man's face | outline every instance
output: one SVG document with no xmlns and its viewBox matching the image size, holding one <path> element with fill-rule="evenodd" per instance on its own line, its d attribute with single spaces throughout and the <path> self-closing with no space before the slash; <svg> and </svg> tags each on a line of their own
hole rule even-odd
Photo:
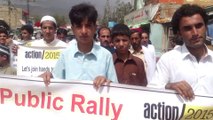
<svg viewBox="0 0 213 120">
<path fill-rule="evenodd" d="M 118 35 L 113 38 L 113 42 L 117 52 L 124 54 L 128 53 L 130 42 L 130 38 L 128 36 L 124 35 Z"/>
<path fill-rule="evenodd" d="M 72 29 L 77 41 L 78 41 L 79 44 L 90 44 L 92 43 L 94 38 L 93 38 L 95 34 L 96 30 L 96 25 L 90 22 L 89 23 L 87 19 L 86 19 L 79 25 L 76 24 L 72 25 Z"/>
<path fill-rule="evenodd" d="M 22 30 L 21 33 L 22 40 L 30 40 L 31 38 L 31 37 L 30 33 L 26 30 Z"/>
<path fill-rule="evenodd" d="M 55 34 L 56 29 L 53 22 L 51 21 L 44 21 L 43 23 L 42 21 L 42 26 L 41 27 L 44 40 L 48 43 L 52 42 L 54 40 Z"/>
<path fill-rule="evenodd" d="M 1 53 L 0 54 L 0 66 L 5 66 L 5 61 L 7 60 L 7 56 Z"/>
<path fill-rule="evenodd" d="M 104 28 L 100 30 L 99 39 L 101 43 L 102 46 L 109 46 L 109 45 L 111 42 L 110 31 L 107 29 Z"/>
<path fill-rule="evenodd" d="M 200 14 L 195 14 L 195 15 L 188 17 L 184 17 L 180 20 L 179 27 L 179 32 L 178 32 L 179 34 L 182 38 L 188 49 L 189 48 L 197 48 L 203 46 L 204 42 L 206 38 L 206 27 L 204 22 L 203 19 Z"/>
<path fill-rule="evenodd" d="M 147 46 L 148 44 L 149 37 L 147 33 L 142 33 L 141 35 L 141 39 L 142 45 L 143 45 Z"/>
<path fill-rule="evenodd" d="M 5 59 L 4 55 L 1 55 L 0 53 L 0 66 L 3 66 L 3 64 L 5 60 Z"/>
<path fill-rule="evenodd" d="M 131 34 L 130 40 L 131 38 L 131 44 L 134 50 L 140 47 L 141 47 L 141 38 L 139 33 L 138 32 L 134 32 L 136 33 Z"/>
<path fill-rule="evenodd" d="M 6 43 L 6 41 L 8 37 L 5 33 L 0 33 L 0 43 L 1 45 L 5 45 Z"/>
<path fill-rule="evenodd" d="M 65 35 L 62 33 L 58 34 L 57 33 L 57 37 L 59 40 L 66 41 L 66 35 Z"/>
</svg>

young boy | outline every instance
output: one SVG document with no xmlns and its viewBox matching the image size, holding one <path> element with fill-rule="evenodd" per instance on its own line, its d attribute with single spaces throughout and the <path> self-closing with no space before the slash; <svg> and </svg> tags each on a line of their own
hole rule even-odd
<svg viewBox="0 0 213 120">
<path fill-rule="evenodd" d="M 72 25 L 72 29 L 74 34 L 76 38 L 76 42 L 71 43 L 69 47 L 64 51 L 62 52 L 58 61 L 52 73 L 47 72 L 42 75 L 41 76 L 46 84 L 47 86 L 50 82 L 51 77 L 69 80 L 93 80 L 94 86 L 97 90 L 101 85 L 105 84 L 109 84 L 111 82 L 117 82 L 117 78 L 113 62 L 112 56 L 110 52 L 104 48 L 100 46 L 95 44 L 93 38 L 96 31 L 97 12 L 94 6 L 84 3 L 72 7 L 71 12 L 70 10 L 69 17 Z"/>
<path fill-rule="evenodd" d="M 127 25 L 121 24 L 116 24 L 112 29 L 112 36 L 111 34 L 112 40 L 116 49 L 114 54 L 113 55 L 114 63 L 116 70 L 116 71 L 118 78 L 119 83 L 134 85 L 145 86 L 147 85 L 147 81 L 145 72 L 144 65 L 143 61 L 139 58 L 136 57 L 131 54 L 129 50 L 130 42 L 130 34 L 131 34 L 130 30 Z"/>
</svg>

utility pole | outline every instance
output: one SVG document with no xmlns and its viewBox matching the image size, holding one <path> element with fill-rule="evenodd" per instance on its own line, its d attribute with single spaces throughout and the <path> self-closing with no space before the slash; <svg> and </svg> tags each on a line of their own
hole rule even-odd
<svg viewBox="0 0 213 120">
<path fill-rule="evenodd" d="M 29 4 L 29 0 L 27 0 L 27 10 L 28 14 L 26 18 L 26 22 L 28 23 L 29 21 L 30 11 L 29 7 L 30 8 Z"/>
<path fill-rule="evenodd" d="M 11 2 L 12 1 L 8 0 L 8 18 L 9 26 L 11 26 Z"/>
<path fill-rule="evenodd" d="M 30 20 L 30 2 L 35 2 L 37 0 L 26 0 L 27 4 L 27 11 L 28 15 L 26 17 L 26 22 L 27 24 Z"/>
</svg>

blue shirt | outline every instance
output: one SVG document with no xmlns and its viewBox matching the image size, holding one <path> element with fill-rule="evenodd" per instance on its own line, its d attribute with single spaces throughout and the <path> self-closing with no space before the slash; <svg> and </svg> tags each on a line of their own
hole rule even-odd
<svg viewBox="0 0 213 120">
<path fill-rule="evenodd" d="M 116 73 L 115 68 L 113 62 L 112 55 L 109 51 L 102 47 L 98 45 L 94 44 L 92 50 L 88 53 L 85 54 L 79 51 L 77 46 L 77 42 L 72 42 L 69 47 L 64 50 L 61 54 L 59 60 L 58 60 L 54 69 L 52 73 L 53 73 L 54 78 L 64 79 L 69 80 L 93 80 L 98 76 L 104 76 L 108 79 L 112 81 L 117 83 L 118 82 Z"/>
<path fill-rule="evenodd" d="M 209 35 L 212 39 L 213 37 L 213 24 L 209 24 L 211 25 L 208 25 L 208 37 Z"/>
<path fill-rule="evenodd" d="M 106 46 L 101 46 L 105 48 L 110 52 L 111 52 L 111 54 L 115 53 L 115 48 L 114 47 Z"/>
</svg>

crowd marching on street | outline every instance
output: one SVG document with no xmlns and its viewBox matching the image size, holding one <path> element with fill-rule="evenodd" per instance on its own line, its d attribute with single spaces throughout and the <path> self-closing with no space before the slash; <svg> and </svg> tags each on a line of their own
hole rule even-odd
<svg viewBox="0 0 213 120">
<path fill-rule="evenodd" d="M 211 68 L 213 68 L 213 53 L 205 44 L 207 28 L 208 16 L 202 7 L 192 4 L 184 4 L 178 9 L 177 9 L 172 18 L 171 24 L 175 35 L 178 35 L 181 40 L 181 44 L 176 46 L 171 50 L 164 53 L 157 61 L 156 59 L 155 48 L 149 39 L 150 31 L 143 30 L 132 30 L 127 25 L 120 23 L 116 24 L 112 29 L 106 26 L 97 27 L 96 22 L 98 17 L 98 13 L 96 9 L 93 5 L 86 3 L 81 3 L 72 7 L 69 13 L 69 17 L 74 37 L 71 41 L 67 40 L 68 31 L 63 28 L 58 28 L 58 24 L 55 18 L 49 15 L 43 16 L 40 21 L 41 34 L 40 39 L 34 36 L 33 37 L 34 29 L 31 25 L 23 25 L 20 30 L 20 39 L 19 41 L 11 39 L 9 32 L 11 27 L 4 21 L 0 19 L 0 74 L 11 75 L 17 75 L 17 69 L 11 65 L 11 56 L 15 56 L 19 59 L 18 54 L 20 46 L 37 47 L 51 48 L 58 47 L 62 47 L 63 49 L 52 71 L 46 71 L 38 76 L 42 77 L 46 86 L 51 85 L 51 78 L 70 80 L 92 80 L 95 88 L 98 89 L 103 85 L 110 85 L 111 82 L 121 84 L 133 85 L 161 89 L 169 89 L 174 90 L 185 99 L 190 100 L 194 99 L 195 94 L 213 95 L 213 75 L 211 72 Z"/>
</svg>

